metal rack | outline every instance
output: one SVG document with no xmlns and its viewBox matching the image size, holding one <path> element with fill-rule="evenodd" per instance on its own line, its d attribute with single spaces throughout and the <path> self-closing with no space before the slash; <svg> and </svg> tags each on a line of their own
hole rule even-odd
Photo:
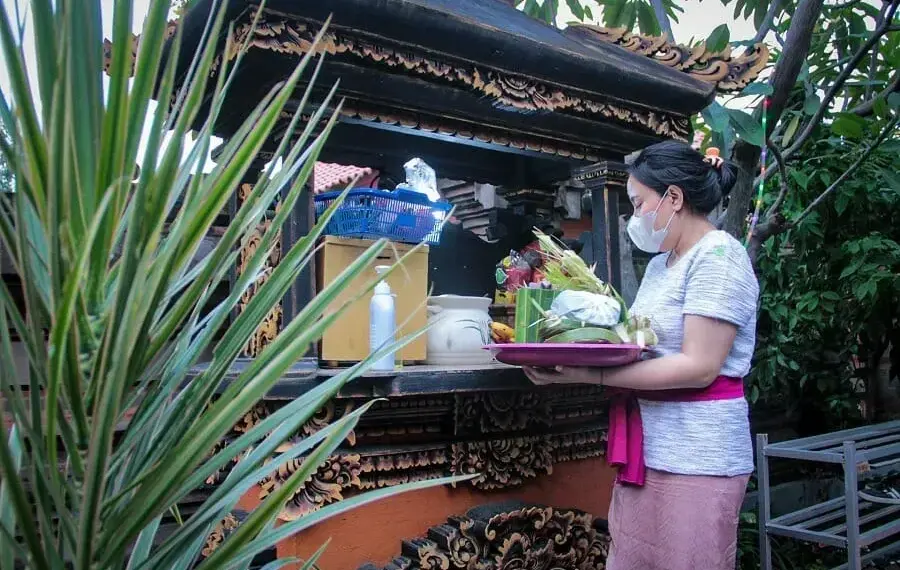
<svg viewBox="0 0 900 570">
<path fill-rule="evenodd" d="M 858 499 L 858 480 L 900 464 L 900 420 L 811 437 L 769 444 L 767 434 L 757 435 L 757 469 L 759 493 L 759 515 L 761 564 L 762 570 L 772 570 L 771 536 L 780 536 L 846 549 L 849 561 L 836 569 L 861 570 L 866 563 L 874 561 L 900 549 L 900 540 L 887 544 L 879 544 L 873 549 L 863 553 L 865 549 L 900 532 L 900 506 L 875 504 Z M 771 492 L 769 480 L 769 458 L 782 458 L 843 465 L 844 496 L 828 500 L 775 518 L 771 518 Z"/>
</svg>

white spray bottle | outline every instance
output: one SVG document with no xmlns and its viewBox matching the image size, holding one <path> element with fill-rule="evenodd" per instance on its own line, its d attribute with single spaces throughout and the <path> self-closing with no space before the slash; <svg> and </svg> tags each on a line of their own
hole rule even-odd
<svg viewBox="0 0 900 570">
<path fill-rule="evenodd" d="M 383 277 L 374 289 L 374 294 L 370 302 L 370 352 L 374 352 L 394 342 L 396 325 L 395 320 L 395 302 L 389 285 Z M 395 367 L 395 356 L 393 352 L 382 357 L 373 364 L 371 369 L 378 371 L 393 371 Z M 389 270 L 391 266 L 376 266 L 375 270 L 380 277 Z"/>
</svg>

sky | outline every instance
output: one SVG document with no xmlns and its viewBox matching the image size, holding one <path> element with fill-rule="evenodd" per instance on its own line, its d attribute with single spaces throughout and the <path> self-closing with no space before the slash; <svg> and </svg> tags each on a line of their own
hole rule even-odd
<svg viewBox="0 0 900 570">
<path fill-rule="evenodd" d="M 746 20 L 735 21 L 732 16 L 733 8 L 723 6 L 720 0 L 681 0 L 681 5 L 684 9 L 684 13 L 680 15 L 680 23 L 671 22 L 676 41 L 686 42 L 693 38 L 705 38 L 715 27 L 724 22 L 729 24 L 732 40 L 749 39 L 755 32 L 752 23 Z M 139 33 L 151 0 L 133 0 L 134 6 L 135 20 L 132 27 L 135 33 Z M 108 38 L 111 34 L 114 0 L 102 0 L 104 33 Z M 26 62 L 32 69 L 34 48 L 34 36 L 30 28 L 30 16 L 25 31 L 25 42 Z M 8 14 L 14 15 L 17 3 L 21 14 L 28 14 L 27 10 L 28 0 L 0 0 Z M 9 78 L 4 64 L 0 68 L 0 88 L 5 94 L 9 94 Z M 575 20 L 562 2 L 558 22 L 564 22 Z M 592 1 L 591 6 L 596 17 L 602 11 L 597 3 Z M 208 161 L 205 171 L 213 164 Z M 37 82 L 32 80 L 33 86 Z"/>
</svg>

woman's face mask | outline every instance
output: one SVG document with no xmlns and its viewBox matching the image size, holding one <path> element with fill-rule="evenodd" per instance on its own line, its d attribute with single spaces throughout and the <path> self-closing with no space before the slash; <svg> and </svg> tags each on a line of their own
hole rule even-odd
<svg viewBox="0 0 900 570">
<path fill-rule="evenodd" d="M 639 216 L 637 210 L 627 223 L 627 231 L 635 246 L 641 250 L 648 253 L 659 253 L 663 242 L 668 235 L 669 227 L 675 215 L 674 210 L 665 226 L 659 230 L 655 229 L 656 218 L 659 209 L 668 193 L 668 191 L 662 197 L 653 211 Z"/>
</svg>

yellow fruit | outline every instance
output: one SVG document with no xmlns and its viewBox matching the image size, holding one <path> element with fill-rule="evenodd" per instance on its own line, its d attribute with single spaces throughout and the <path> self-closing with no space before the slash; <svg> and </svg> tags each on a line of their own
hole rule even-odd
<svg viewBox="0 0 900 570">
<path fill-rule="evenodd" d="M 514 342 L 515 339 L 514 330 L 506 324 L 498 322 L 491 322 L 491 335 L 494 340 L 499 343 L 509 343 Z"/>
</svg>

